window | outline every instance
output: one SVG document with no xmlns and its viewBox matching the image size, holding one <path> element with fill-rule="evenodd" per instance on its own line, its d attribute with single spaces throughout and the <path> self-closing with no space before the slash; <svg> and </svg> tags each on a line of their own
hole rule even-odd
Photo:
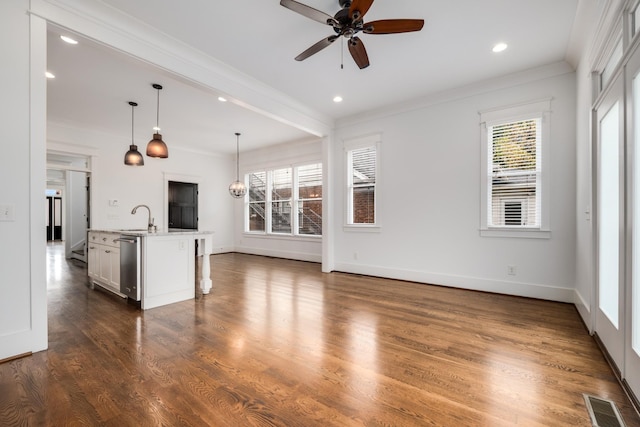
<svg viewBox="0 0 640 427">
<path fill-rule="evenodd" d="M 302 166 L 298 168 L 298 198 L 297 202 L 298 222 L 298 234 L 303 235 L 322 235 L 322 164 L 311 164 L 313 165 Z"/>
<path fill-rule="evenodd" d="M 536 208 L 539 204 L 539 170 L 538 165 L 540 118 L 506 123 L 489 127 L 488 132 L 491 140 L 490 153 L 491 162 L 490 175 L 488 179 L 491 210 L 488 218 L 490 227 L 513 226 L 530 226 L 539 227 L 540 221 L 539 212 Z M 522 201 L 526 201 L 531 210 L 522 210 L 523 205 Z"/>
<path fill-rule="evenodd" d="M 482 197 L 481 230 L 483 235 L 522 237 L 548 237 L 548 207 L 546 201 L 548 194 L 546 182 L 544 155 L 548 137 L 548 117 L 550 106 L 550 100 L 480 113 L 483 124 L 482 147 Z M 530 231 L 543 233 L 536 235 Z"/>
<path fill-rule="evenodd" d="M 248 174 L 249 187 L 248 188 L 248 211 L 247 215 L 248 219 L 248 231 L 265 231 L 266 217 L 266 189 L 267 185 L 266 180 L 266 172 L 262 171 Z"/>
<path fill-rule="evenodd" d="M 379 156 L 379 137 L 375 136 L 346 142 L 347 184 L 347 225 L 360 225 L 373 226 L 379 223 L 376 207 L 378 195 L 377 187 L 378 183 Z"/>
<path fill-rule="evenodd" d="M 622 40 L 618 40 L 605 66 L 600 75 L 600 90 L 602 91 L 607 85 L 610 81 L 617 66 L 620 62 L 623 56 L 623 49 Z"/>
<path fill-rule="evenodd" d="M 292 171 L 290 167 L 285 169 L 278 169 L 270 172 L 272 176 L 271 195 L 271 232 L 276 233 L 291 233 L 291 221 Z"/>
<path fill-rule="evenodd" d="M 245 214 L 245 231 L 265 234 L 318 236 L 322 236 L 322 163 L 281 168 L 250 173 L 246 175 L 246 179 L 249 183 Z"/>
<path fill-rule="evenodd" d="M 632 39 L 639 32 L 640 28 L 640 4 L 637 4 L 631 13 L 631 33 Z"/>
</svg>

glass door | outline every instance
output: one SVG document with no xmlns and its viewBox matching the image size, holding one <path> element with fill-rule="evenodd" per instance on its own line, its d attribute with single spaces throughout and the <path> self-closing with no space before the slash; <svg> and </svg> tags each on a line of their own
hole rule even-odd
<svg viewBox="0 0 640 427">
<path fill-rule="evenodd" d="M 636 48 L 629 60 L 626 67 L 627 83 L 627 118 L 627 179 L 629 183 L 628 194 L 628 210 L 626 226 L 627 234 L 630 238 L 627 247 L 627 268 L 628 276 L 626 286 L 625 298 L 626 324 L 628 325 L 625 338 L 625 353 L 624 378 L 636 396 L 640 396 L 640 48 Z"/>
<path fill-rule="evenodd" d="M 624 370 L 625 337 L 624 298 L 624 236 L 623 232 L 624 218 L 624 103 L 623 79 L 619 77 L 609 85 L 609 90 L 596 109 L 597 127 L 596 172 L 597 214 L 597 287 L 596 298 L 597 304 L 595 330 L 619 370 Z"/>
</svg>

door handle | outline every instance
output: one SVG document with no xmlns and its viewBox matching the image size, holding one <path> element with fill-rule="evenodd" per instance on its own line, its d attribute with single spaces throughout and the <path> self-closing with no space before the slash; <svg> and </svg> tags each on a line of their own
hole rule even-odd
<svg viewBox="0 0 640 427">
<path fill-rule="evenodd" d="M 114 239 L 114 243 L 116 242 L 120 242 L 134 244 L 136 243 L 136 240 L 132 239 L 120 238 L 116 238 L 118 239 Z"/>
</svg>

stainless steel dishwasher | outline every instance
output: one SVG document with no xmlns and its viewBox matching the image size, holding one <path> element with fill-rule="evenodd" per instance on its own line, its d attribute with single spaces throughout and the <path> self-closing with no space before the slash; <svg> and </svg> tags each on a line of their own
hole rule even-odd
<svg viewBox="0 0 640 427">
<path fill-rule="evenodd" d="M 119 239 L 120 243 L 120 292 L 130 298 L 136 301 L 140 301 L 141 289 L 141 252 L 140 237 L 132 235 L 121 235 Z"/>
</svg>

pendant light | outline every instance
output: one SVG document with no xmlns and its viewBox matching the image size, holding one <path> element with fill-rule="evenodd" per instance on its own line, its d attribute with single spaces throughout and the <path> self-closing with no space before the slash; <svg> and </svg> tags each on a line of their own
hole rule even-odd
<svg viewBox="0 0 640 427">
<path fill-rule="evenodd" d="M 137 147 L 134 142 L 134 109 L 138 104 L 132 101 L 128 102 L 131 107 L 132 111 L 132 118 L 131 122 L 132 126 L 132 139 L 131 144 L 128 151 L 125 155 L 124 160 L 124 165 L 137 166 L 144 166 L 144 160 L 142 154 L 138 151 Z"/>
<path fill-rule="evenodd" d="M 229 192 L 233 198 L 239 198 L 243 197 L 246 193 L 247 189 L 244 183 L 239 180 L 239 139 L 240 133 L 235 133 L 237 141 L 236 163 L 236 181 L 232 183 L 229 187 Z"/>
<path fill-rule="evenodd" d="M 162 135 L 158 132 L 160 131 L 159 124 L 159 94 L 162 86 L 158 84 L 152 84 L 152 87 L 157 90 L 157 123 L 154 129 L 155 132 L 152 140 L 148 143 L 146 151 L 147 156 L 151 157 L 160 158 L 168 158 L 168 149 L 165 143 L 162 139 Z"/>
</svg>

